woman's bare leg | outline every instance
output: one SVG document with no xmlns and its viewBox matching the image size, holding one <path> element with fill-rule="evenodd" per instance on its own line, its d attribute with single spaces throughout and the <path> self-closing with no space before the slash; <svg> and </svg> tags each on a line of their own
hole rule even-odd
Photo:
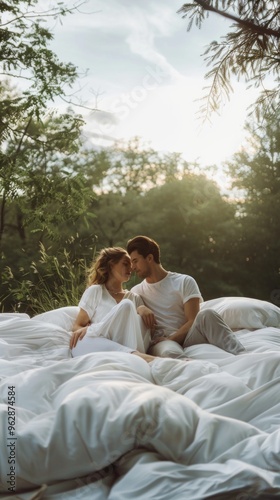
<svg viewBox="0 0 280 500">
<path fill-rule="evenodd" d="M 145 360 L 145 361 L 149 363 L 150 362 L 156 359 L 157 359 L 157 357 L 143 353 L 142 353 L 138 351 L 134 351 L 130 353 L 133 354 L 134 354 L 140 357 Z"/>
</svg>

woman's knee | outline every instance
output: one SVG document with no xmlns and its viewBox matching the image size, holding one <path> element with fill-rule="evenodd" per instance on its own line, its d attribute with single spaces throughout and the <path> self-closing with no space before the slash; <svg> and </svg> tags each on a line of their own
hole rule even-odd
<svg viewBox="0 0 280 500">
<path fill-rule="evenodd" d="M 131 300 L 127 299 L 122 299 L 120 303 L 119 301 L 119 308 L 122 309 L 135 309 L 135 306 Z"/>
<path fill-rule="evenodd" d="M 131 300 L 127 299 L 122 299 L 122 300 L 118 305 L 120 310 L 124 313 L 129 314 L 132 312 L 136 313 L 136 309 L 134 304 Z"/>
</svg>

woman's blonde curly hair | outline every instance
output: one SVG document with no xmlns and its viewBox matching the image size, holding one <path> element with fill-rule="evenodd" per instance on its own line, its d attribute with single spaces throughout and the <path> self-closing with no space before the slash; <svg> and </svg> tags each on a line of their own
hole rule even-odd
<svg viewBox="0 0 280 500">
<path fill-rule="evenodd" d="M 125 249 L 118 247 L 108 247 L 101 250 L 96 258 L 92 263 L 88 271 L 87 280 L 87 286 L 95 284 L 103 284 L 107 282 L 111 268 L 112 264 L 118 263 L 123 256 L 128 255 Z"/>
</svg>

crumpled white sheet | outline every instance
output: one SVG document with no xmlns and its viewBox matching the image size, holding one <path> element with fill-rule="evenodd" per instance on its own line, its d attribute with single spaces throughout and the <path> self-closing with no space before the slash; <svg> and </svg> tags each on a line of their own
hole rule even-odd
<svg viewBox="0 0 280 500">
<path fill-rule="evenodd" d="M 38 488 L 46 484 L 37 498 L 47 499 L 148 499 L 216 498 L 224 494 L 226 498 L 244 499 L 274 496 L 280 494 L 280 409 L 279 402 L 280 376 L 280 329 L 270 327 L 253 332 L 245 331 L 238 333 L 250 353 L 234 356 L 208 344 L 190 347 L 185 351 L 194 361 L 159 359 L 149 364 L 136 356 L 122 353 L 99 353 L 71 359 L 68 346 L 70 333 L 55 325 L 17 316 L 0 321 L 0 419 L 1 447 L 0 464 L 1 498 L 9 493 L 7 480 L 9 469 L 7 406 L 8 387 L 13 386 L 16 394 L 16 491 L 25 500 L 29 500 Z"/>
</svg>

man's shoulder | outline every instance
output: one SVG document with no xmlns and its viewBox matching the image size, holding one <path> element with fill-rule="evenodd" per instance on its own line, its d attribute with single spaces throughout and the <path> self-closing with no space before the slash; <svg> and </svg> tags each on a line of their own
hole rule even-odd
<svg viewBox="0 0 280 500">
<path fill-rule="evenodd" d="M 170 273 L 169 274 L 169 283 L 172 288 L 176 290 L 180 291 L 184 293 L 188 292 L 193 292 L 193 290 L 198 290 L 198 285 L 195 279 L 191 276 L 186 274 L 174 272 Z"/>
<path fill-rule="evenodd" d="M 145 280 L 142 281 L 142 282 L 135 285 L 129 290 L 135 294 L 139 294 L 142 289 L 143 289 L 143 285 Z"/>
<path fill-rule="evenodd" d="M 188 280 L 192 281 L 194 278 L 191 276 L 186 274 L 175 272 L 168 272 L 168 276 L 171 280 L 178 281 L 183 281 Z"/>
<path fill-rule="evenodd" d="M 135 289 L 129 289 L 131 290 L 126 290 L 125 297 L 128 298 L 138 297 L 139 296 L 139 292 L 138 294 Z"/>
</svg>

